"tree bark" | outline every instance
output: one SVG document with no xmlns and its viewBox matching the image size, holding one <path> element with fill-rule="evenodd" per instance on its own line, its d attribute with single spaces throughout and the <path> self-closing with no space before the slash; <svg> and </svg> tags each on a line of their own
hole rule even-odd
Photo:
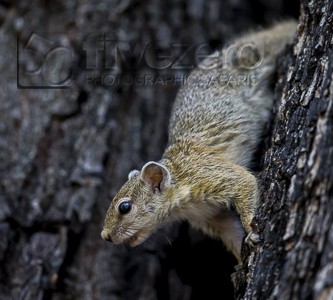
<svg viewBox="0 0 333 300">
<path fill-rule="evenodd" d="M 239 283 L 237 299 L 333 299 L 332 270 L 333 232 L 332 228 L 333 172 L 333 40 L 332 22 L 333 6 L 332 1 L 303 2 L 301 6 L 300 21 L 295 45 L 281 58 L 279 82 L 276 89 L 275 113 L 269 148 L 266 154 L 261 175 L 262 195 L 257 215 L 258 225 L 262 238 L 262 245 L 249 257 L 247 273 Z"/>
<path fill-rule="evenodd" d="M 267 3 L 263 1 L 174 0 L 168 1 L 61 1 L 0 1 L 1 70 L 0 107 L 0 246 L 0 299 L 134 299 L 183 299 L 253 299 L 333 299 L 332 281 L 332 207 L 333 161 L 332 5 L 331 1 L 302 2 L 296 42 L 280 59 L 274 115 L 270 132 L 264 143 L 266 148 L 260 174 L 262 196 L 256 217 L 263 244 L 253 252 L 245 254 L 244 268 L 238 268 L 235 277 L 236 288 L 234 292 L 230 277 L 236 263 L 220 242 L 211 240 L 183 224 L 174 224 L 162 229 L 143 245 L 133 249 L 111 245 L 100 238 L 102 222 L 110 200 L 125 180 L 129 170 L 142 167 L 146 161 L 159 159 L 167 141 L 168 118 L 174 97 L 197 58 L 195 50 L 200 46 L 200 54 L 207 54 L 222 46 L 227 39 L 256 25 L 264 25 L 287 15 L 299 16 L 298 6 L 277 0 Z"/>
</svg>

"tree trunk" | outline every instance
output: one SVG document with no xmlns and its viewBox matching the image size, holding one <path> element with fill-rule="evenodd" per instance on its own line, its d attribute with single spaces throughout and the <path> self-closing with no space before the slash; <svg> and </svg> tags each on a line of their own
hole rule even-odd
<svg viewBox="0 0 333 300">
<path fill-rule="evenodd" d="M 142 166 L 146 161 L 159 159 L 166 145 L 168 120 L 172 103 L 179 85 L 183 83 L 198 55 L 210 53 L 236 34 L 256 25 L 263 25 L 287 15 L 299 16 L 298 6 L 277 0 L 268 3 L 259 0 L 249 1 L 190 0 L 152 1 L 127 0 L 119 1 L 22 1 L 0 1 L 1 73 L 0 106 L 0 230 L 2 237 L 0 244 L 0 299 L 113 299 L 140 300 L 171 299 L 232 299 L 235 294 L 238 299 L 330 299 L 332 268 L 330 262 L 333 236 L 331 232 L 332 217 L 329 208 L 332 197 L 332 90 L 332 5 L 329 1 L 303 2 L 296 47 L 289 49 L 281 59 L 279 79 L 276 89 L 275 114 L 270 137 L 266 139 L 266 154 L 262 166 L 262 201 L 257 214 L 258 226 L 263 242 L 257 250 L 249 255 L 243 268 L 237 271 L 235 292 L 230 279 L 236 263 L 220 242 L 211 240 L 183 224 L 174 224 L 161 230 L 142 246 L 132 249 L 107 243 L 100 238 L 101 227 L 109 201 L 125 180 L 129 171 Z"/>
<path fill-rule="evenodd" d="M 262 238 L 262 243 L 255 253 L 251 254 L 248 264 L 247 274 L 239 284 L 237 299 L 333 299 L 333 266 L 332 262 L 333 248 L 333 232 L 332 228 L 333 218 L 333 59 L 333 32 L 332 27 L 333 1 L 322 1 L 312 2 L 302 1 L 300 21 L 295 45 L 281 59 L 280 79 L 276 89 L 275 116 L 268 150 L 265 155 L 264 166 L 261 178 L 263 191 L 257 215 L 258 225 Z M 244 289 L 247 279 L 249 283 Z"/>
</svg>

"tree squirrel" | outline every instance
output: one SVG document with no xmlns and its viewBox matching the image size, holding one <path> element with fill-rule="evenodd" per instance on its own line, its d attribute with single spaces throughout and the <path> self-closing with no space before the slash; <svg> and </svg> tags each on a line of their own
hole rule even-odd
<svg viewBox="0 0 333 300">
<path fill-rule="evenodd" d="M 190 75 L 186 83 L 178 92 L 171 115 L 169 129 L 169 143 L 160 161 L 156 162 L 151 161 L 144 165 L 141 171 L 134 170 L 129 173 L 128 180 L 110 203 L 101 235 L 103 239 L 118 244 L 125 242 L 132 246 L 139 245 L 161 226 L 175 220 L 186 220 L 192 225 L 212 237 L 221 239 L 229 250 L 241 263 L 241 248 L 245 233 L 249 233 L 247 240 L 258 242 L 258 235 L 251 232 L 250 224 L 253 217 L 258 199 L 258 187 L 256 178 L 248 169 L 258 146 L 265 124 L 269 120 L 273 97 L 271 82 L 276 66 L 276 59 L 288 42 L 292 42 L 296 29 L 296 23 L 292 21 L 285 21 L 267 29 L 246 34 L 234 40 L 230 45 L 206 58 Z"/>
</svg>

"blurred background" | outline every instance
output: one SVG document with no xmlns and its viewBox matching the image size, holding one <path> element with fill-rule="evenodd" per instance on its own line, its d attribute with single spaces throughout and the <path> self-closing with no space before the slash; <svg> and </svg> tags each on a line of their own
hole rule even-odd
<svg viewBox="0 0 333 300">
<path fill-rule="evenodd" d="M 248 29 L 266 25 L 288 17 L 299 17 L 298 1 L 230 0 L 192 0 L 148 1 L 132 0 L 106 1 L 69 0 L 41 1 L 19 0 L 15 1 L 0 1 L 0 232 L 0 299 L 113 299 L 139 300 L 168 299 L 174 300 L 215 299 L 234 299 L 230 277 L 236 262 L 220 242 L 211 240 L 184 224 L 174 224 L 162 229 L 141 246 L 132 249 L 125 246 L 115 246 L 102 240 L 100 234 L 105 214 L 111 198 L 125 181 L 129 170 L 141 168 L 146 161 L 160 159 L 167 141 L 167 129 L 170 110 L 178 88 L 186 81 L 186 76 L 204 56 L 219 48 L 230 38 Z"/>
</svg>

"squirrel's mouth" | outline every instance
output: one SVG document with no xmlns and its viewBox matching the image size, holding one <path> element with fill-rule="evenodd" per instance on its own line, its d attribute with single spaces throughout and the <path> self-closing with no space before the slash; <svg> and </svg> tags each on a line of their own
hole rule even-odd
<svg viewBox="0 0 333 300">
<path fill-rule="evenodd" d="M 123 232 L 120 234 L 113 234 L 110 230 L 106 229 L 103 229 L 102 233 L 101 231 L 101 236 L 104 240 L 112 242 L 112 243 L 117 245 L 126 243 L 133 247 L 140 245 L 142 243 L 150 236 L 152 231 L 148 230 L 140 230 Z"/>
<path fill-rule="evenodd" d="M 132 247 L 138 246 L 139 245 L 145 241 L 151 234 L 150 232 L 146 231 L 138 231 L 132 236 L 128 238 L 125 242 L 126 242 Z"/>
</svg>

